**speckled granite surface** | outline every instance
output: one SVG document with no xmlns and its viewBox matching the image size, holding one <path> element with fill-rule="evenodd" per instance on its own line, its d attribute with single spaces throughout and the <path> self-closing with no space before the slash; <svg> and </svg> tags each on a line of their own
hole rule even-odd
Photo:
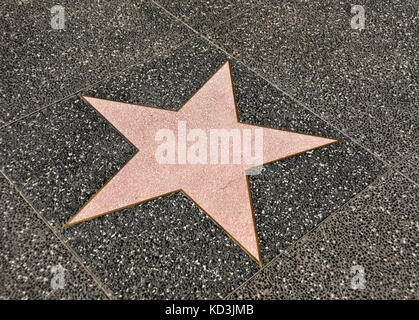
<svg viewBox="0 0 419 320">
<path fill-rule="evenodd" d="M 361 194 L 333 214 L 333 216 L 279 257 L 270 265 L 256 275 L 228 297 L 232 299 L 417 299 L 418 269 L 417 249 L 418 245 L 418 187 L 399 174 L 391 171 L 376 181 Z M 361 266 L 364 270 L 364 288 L 357 287 L 351 268 Z"/>
<path fill-rule="evenodd" d="M 361 32 L 350 29 L 350 5 L 345 2 L 334 3 L 315 1 L 299 1 L 267 3 L 252 0 L 206 1 L 186 1 L 184 7 L 164 0 L 124 1 L 118 5 L 100 1 L 63 2 L 69 16 L 66 30 L 50 30 L 50 3 L 23 1 L 5 1 L 0 6 L 3 29 L 0 47 L 5 57 L 2 66 L 0 152 L 0 168 L 16 189 L 1 177 L 3 222 L 1 257 L 8 263 L 2 265 L 0 299 L 102 299 L 111 298 L 124 299 L 291 298 L 417 298 L 417 181 L 417 90 L 415 44 L 411 28 L 417 18 L 411 9 L 413 2 L 385 1 L 367 1 L 367 28 Z M 253 260 L 182 193 L 176 193 L 64 229 L 63 224 L 112 176 L 128 161 L 135 151 L 131 144 L 79 97 L 78 93 L 101 98 L 174 110 L 184 103 L 229 58 L 239 119 L 245 122 L 339 139 L 339 143 L 267 165 L 261 174 L 248 177 L 264 268 L 260 268 Z M 67 289 L 50 292 L 51 268 L 58 260 L 69 272 Z M 352 290 L 350 267 L 360 265 L 365 268 L 366 290 Z M 28 202 L 43 216 L 41 220 Z M 209 38 L 199 37 L 192 29 Z M 228 57 L 225 50 L 237 58 Z"/>
<path fill-rule="evenodd" d="M 0 178 L 1 199 L 0 203 L 1 215 L 0 224 L 2 248 L 0 252 L 1 261 L 0 270 L 0 299 L 107 299 L 108 297 L 102 287 L 85 269 L 46 225 L 3 175 Z M 57 265 L 61 265 L 64 269 L 64 288 L 54 288 L 50 285 L 53 277 L 52 268 Z"/>
<path fill-rule="evenodd" d="M 227 21 L 244 12 L 254 10 L 263 1 L 259 0 L 214 0 L 210 1 L 202 0 L 188 0 L 180 2 L 168 0 L 156 0 L 154 1 L 175 16 L 188 24 L 190 27 L 199 32 L 206 32 L 208 29 L 213 28 Z"/>
<path fill-rule="evenodd" d="M 2 17 L 0 21 L 0 48 L 2 55 L 2 62 L 0 68 L 2 76 L 2 85 L 0 89 L 0 125 L 6 124 L 70 95 L 77 91 L 129 66 L 165 52 L 191 36 L 191 32 L 184 26 L 170 18 L 156 6 L 148 1 L 134 1 L 126 0 L 115 2 L 104 1 L 64 0 L 58 3 L 65 8 L 65 30 L 56 30 L 51 28 L 51 7 L 56 4 L 49 1 L 3 1 L 0 8 Z"/>
<path fill-rule="evenodd" d="M 410 155 L 398 164 L 398 168 L 400 171 L 402 173 L 407 177 L 413 180 L 414 182 L 419 183 L 419 176 L 418 172 L 419 162 L 419 156 L 418 151 L 415 151 L 414 153 Z"/>
</svg>

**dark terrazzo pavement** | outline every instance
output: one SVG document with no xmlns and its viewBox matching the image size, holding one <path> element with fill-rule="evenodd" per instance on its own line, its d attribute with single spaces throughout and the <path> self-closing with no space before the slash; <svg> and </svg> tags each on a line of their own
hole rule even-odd
<svg viewBox="0 0 419 320">
<path fill-rule="evenodd" d="M 418 205 L 418 187 L 399 174 L 391 171 L 376 181 L 365 191 L 333 214 L 333 216 L 283 254 L 276 258 L 276 260 L 228 297 L 232 299 L 418 299 L 418 263 L 419 221 L 417 211 Z M 352 278 L 351 266 L 361 265 L 365 271 L 365 289 L 351 289 Z"/>
<path fill-rule="evenodd" d="M 320 1 L 296 0 L 274 2 L 271 6 L 265 5 L 242 14 L 206 32 L 210 39 L 284 90 L 304 103 L 318 115 L 337 126 L 388 162 L 396 163 L 417 148 L 418 122 L 418 89 L 417 26 L 418 18 L 416 1 L 396 1 L 368 0 L 361 2 L 366 11 L 365 29 L 361 31 L 352 29 L 349 24 L 352 17 L 350 1 Z"/>
<path fill-rule="evenodd" d="M 0 5 L 0 53 L 2 60 L 0 71 L 2 82 L 0 89 L 0 125 L 9 123 L 60 99 L 72 94 L 89 85 L 129 66 L 151 58 L 172 48 L 190 37 L 193 33 L 187 27 L 176 21 L 152 2 L 140 0 L 136 1 L 127 0 L 113 1 L 61 0 L 59 4 L 65 8 L 66 22 L 66 30 L 53 30 L 50 24 L 51 16 L 50 8 L 58 3 L 48 0 L 38 1 L 14 1 L 7 0 Z"/>
<path fill-rule="evenodd" d="M 109 298 L 104 292 L 62 243 L 46 225 L 6 179 L 0 173 L 0 185 L 1 193 L 0 210 L 1 214 L 0 225 L 0 241 L 2 248 L 0 252 L 0 299 L 105 299 Z M 64 276 L 65 284 L 63 289 L 52 290 L 51 281 L 54 276 L 50 269 L 56 265 L 60 265 L 65 269 Z"/>
<path fill-rule="evenodd" d="M 260 268 L 245 253 L 182 194 L 175 194 L 64 229 L 62 226 L 129 158 L 135 150 L 110 125 L 78 97 L 73 97 L 6 127 L 1 133 L 1 167 L 8 176 L 94 272 L 117 298 L 220 298 L 230 292 Z M 249 177 L 264 264 L 269 261 L 368 185 L 385 169 L 384 165 L 360 147 L 344 137 L 325 123 L 233 60 L 231 66 L 240 119 L 247 122 L 342 139 L 339 143 L 266 166 L 262 174 Z M 227 58 L 223 53 L 213 48 L 205 40 L 193 40 L 168 55 L 130 69 L 82 93 L 98 97 L 170 108 L 176 108 L 207 80 Z"/>
<path fill-rule="evenodd" d="M 416 151 L 411 155 L 409 156 L 405 159 L 397 166 L 398 170 L 402 173 L 407 177 L 411 179 L 417 183 L 419 183 L 419 175 L 418 171 L 419 163 L 419 155 L 418 151 Z"/>
<path fill-rule="evenodd" d="M 180 19 L 198 32 L 204 32 L 225 22 L 241 13 L 251 9 L 260 4 L 262 0 L 193 0 L 174 1 L 170 0 L 155 0 L 155 2 Z"/>
</svg>

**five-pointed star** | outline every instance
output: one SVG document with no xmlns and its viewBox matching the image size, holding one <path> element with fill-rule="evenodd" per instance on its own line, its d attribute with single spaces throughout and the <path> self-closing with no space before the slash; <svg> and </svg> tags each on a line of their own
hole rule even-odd
<svg viewBox="0 0 419 320">
<path fill-rule="evenodd" d="M 156 141 L 156 133 L 161 129 L 169 129 L 177 133 L 179 121 L 185 121 L 189 129 L 199 128 L 207 132 L 212 129 L 249 129 L 254 130 L 260 127 L 238 122 L 229 62 L 226 62 L 182 107 L 175 111 L 161 109 L 88 97 L 82 97 L 137 148 L 137 153 L 67 222 L 67 226 L 138 204 L 151 199 L 177 191 L 181 191 L 193 201 L 255 260 L 261 265 L 261 258 L 246 171 L 255 166 L 244 163 L 237 164 L 187 163 L 163 164 L 156 160 L 156 149 L 160 143 Z M 263 127 L 263 162 L 268 163 L 333 143 L 337 140 Z"/>
</svg>

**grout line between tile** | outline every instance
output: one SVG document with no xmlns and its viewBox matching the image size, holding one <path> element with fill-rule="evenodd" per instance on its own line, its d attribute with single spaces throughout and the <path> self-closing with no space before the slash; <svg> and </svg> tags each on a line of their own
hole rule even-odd
<svg viewBox="0 0 419 320">
<path fill-rule="evenodd" d="M 418 186 L 419 181 L 417 182 L 412 179 L 411 178 L 407 176 L 398 169 L 397 168 L 400 164 L 404 163 L 411 157 L 416 154 L 419 150 L 419 148 L 417 149 L 416 149 L 412 152 L 407 155 L 408 156 L 403 157 L 400 161 L 395 164 L 394 165 L 394 170 L 398 172 L 401 175 L 417 186 Z"/>
<path fill-rule="evenodd" d="M 411 153 L 409 153 L 403 157 L 402 157 L 398 163 L 399 164 L 406 161 L 407 160 L 411 157 L 416 153 L 419 152 L 419 148 L 414 149 Z"/>
<path fill-rule="evenodd" d="M 261 7 L 266 4 L 265 3 L 264 4 L 263 1 L 256 4 L 255 5 L 241 11 L 235 15 L 228 19 L 224 20 L 218 24 L 210 27 L 204 32 L 202 33 L 208 34 L 211 32 L 215 31 L 220 28 L 227 24 L 233 20 L 245 15 L 258 8 L 259 7 Z"/>
<path fill-rule="evenodd" d="M 58 233 L 56 230 L 42 215 L 32 204 L 12 181 L 1 169 L 0 172 L 8 181 L 11 185 L 19 194 L 25 201 L 35 213 L 45 224 L 53 233 L 68 251 L 71 255 L 92 278 L 98 286 L 110 300 L 116 300 L 112 293 L 96 276 L 85 264 L 79 256 L 65 241 Z"/>
<path fill-rule="evenodd" d="M 169 11 L 161 5 L 155 1 L 154 0 L 150 0 L 154 5 L 165 12 L 169 17 L 173 18 L 185 26 L 189 29 L 196 34 L 200 36 L 202 34 L 196 30 L 192 27 L 190 26 L 186 23 L 180 18 L 175 15 Z"/>
<path fill-rule="evenodd" d="M 246 14 L 260 7 L 265 4 L 262 2 L 260 2 L 248 8 L 241 11 L 236 14 L 225 20 L 224 20 L 218 24 L 210 27 L 206 30 L 201 33 L 202 34 L 208 34 L 212 31 L 214 31 L 223 26 L 224 25 L 226 25 L 231 21 L 245 15 Z"/>
<path fill-rule="evenodd" d="M 415 181 L 409 177 L 407 176 L 399 170 L 395 168 L 391 168 L 395 171 L 402 176 L 408 180 L 416 186 L 419 186 L 419 183 Z"/>
<path fill-rule="evenodd" d="M 179 22 L 183 24 L 191 30 L 199 35 L 215 30 L 221 26 L 251 11 L 264 4 L 263 2 L 258 2 L 252 6 L 246 9 L 244 9 L 235 14 L 229 18 L 220 22 L 220 23 L 213 26 L 208 27 L 207 29 L 200 32 L 196 30 L 183 21 L 182 18 L 177 16 L 173 13 L 154 0 L 150 0 L 153 4 L 164 11 L 168 14 L 173 17 Z M 234 5 L 234 3 L 229 0 L 225 0 L 228 2 L 232 5 Z"/>
</svg>

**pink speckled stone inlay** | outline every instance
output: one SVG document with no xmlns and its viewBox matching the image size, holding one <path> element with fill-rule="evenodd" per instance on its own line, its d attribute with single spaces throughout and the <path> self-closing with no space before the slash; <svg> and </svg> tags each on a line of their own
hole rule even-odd
<svg viewBox="0 0 419 320">
<path fill-rule="evenodd" d="M 134 157 L 85 204 L 76 215 L 71 218 L 67 226 L 130 206 L 180 189 L 201 208 L 253 258 L 261 264 L 259 248 L 246 175 L 245 170 L 255 166 L 244 163 L 238 164 L 211 164 L 209 160 L 206 164 L 161 164 L 155 159 L 156 149 L 161 143 L 156 141 L 155 136 L 160 129 L 170 129 L 177 135 L 179 121 L 185 121 L 188 130 L 198 128 L 204 130 L 209 137 L 209 129 L 249 129 L 262 128 L 238 122 L 228 61 L 177 111 L 172 111 L 88 97 L 83 98 L 130 141 L 138 150 Z M 336 142 L 336 140 L 263 127 L 263 163 L 274 161 Z M 233 147 L 230 142 L 230 156 L 233 152 Z"/>
</svg>

